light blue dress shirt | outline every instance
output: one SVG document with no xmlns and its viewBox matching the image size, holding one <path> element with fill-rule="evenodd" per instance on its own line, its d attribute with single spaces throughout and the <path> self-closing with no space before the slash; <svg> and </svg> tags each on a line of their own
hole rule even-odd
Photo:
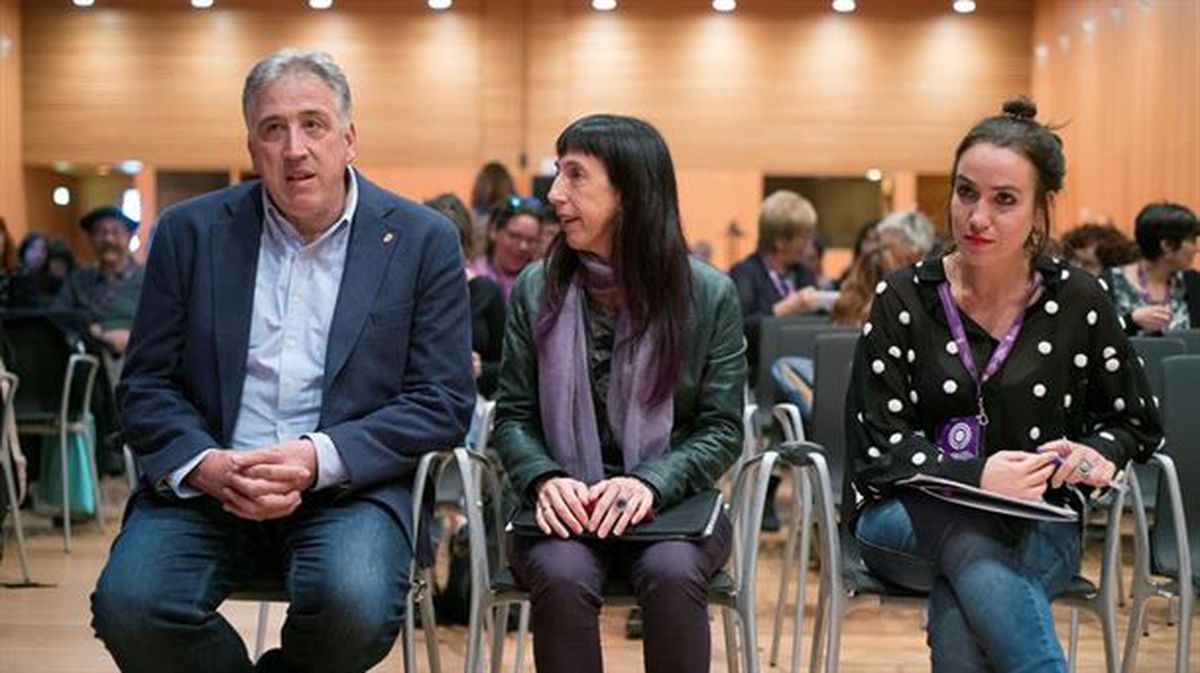
<svg viewBox="0 0 1200 673">
<path fill-rule="evenodd" d="M 343 483 L 347 477 L 346 467 L 329 436 L 316 430 L 322 405 L 325 355 L 344 267 L 352 223 L 358 203 L 358 186 L 354 169 L 348 168 L 346 205 L 341 218 L 319 237 L 307 244 L 294 226 L 276 209 L 263 189 L 264 221 L 257 266 L 246 371 L 239 410 L 232 437 L 232 448 L 258 448 L 301 437 L 312 441 L 316 449 L 317 471 L 316 490 Z M 172 473 L 168 485 L 179 497 L 188 498 L 202 494 L 182 481 L 214 448 L 205 451 Z"/>
</svg>

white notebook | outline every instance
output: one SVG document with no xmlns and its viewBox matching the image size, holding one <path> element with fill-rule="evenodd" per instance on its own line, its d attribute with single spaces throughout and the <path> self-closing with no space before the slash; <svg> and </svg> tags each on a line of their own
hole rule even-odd
<svg viewBox="0 0 1200 673">
<path fill-rule="evenodd" d="M 940 499 L 965 506 L 1006 515 L 1029 519 L 1063 522 L 1076 522 L 1080 519 L 1078 513 L 1070 508 L 1053 505 L 1041 500 L 1029 500 L 1010 497 L 952 480 L 926 475 L 919 474 L 895 483 L 913 488 Z"/>
</svg>

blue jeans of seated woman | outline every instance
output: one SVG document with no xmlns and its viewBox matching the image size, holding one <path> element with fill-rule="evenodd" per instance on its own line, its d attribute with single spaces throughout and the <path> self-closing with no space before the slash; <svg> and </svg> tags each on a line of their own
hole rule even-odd
<svg viewBox="0 0 1200 673">
<path fill-rule="evenodd" d="M 1080 542 L 1078 524 L 1037 521 L 1006 517 L 952 504 L 914 492 L 867 506 L 858 519 L 856 533 L 865 563 L 872 572 L 906 588 L 928 591 L 928 635 L 933 673 L 987 671 L 1014 673 L 1067 671 L 1066 662 L 1054 629 L 1049 599 L 1065 590 L 1080 564 Z"/>
</svg>

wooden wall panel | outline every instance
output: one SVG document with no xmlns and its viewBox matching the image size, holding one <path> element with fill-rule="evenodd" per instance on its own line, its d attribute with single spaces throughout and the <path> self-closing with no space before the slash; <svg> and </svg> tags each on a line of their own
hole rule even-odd
<svg viewBox="0 0 1200 673">
<path fill-rule="evenodd" d="M 835 15 L 824 0 L 755 0 L 731 15 L 716 14 L 701 0 L 628 1 L 613 13 L 594 13 L 583 0 L 459 0 L 449 13 L 432 12 L 421 1 L 340 0 L 332 12 L 306 11 L 298 0 L 221 0 L 217 9 L 203 12 L 154 0 L 107 0 L 84 12 L 65 3 L 24 0 L 24 162 L 45 166 L 62 159 L 93 165 L 133 157 L 155 167 L 190 169 L 248 167 L 239 99 L 244 70 L 263 53 L 290 44 L 326 48 L 345 66 L 354 90 L 362 164 L 388 182 L 465 195 L 476 167 L 494 157 L 507 163 L 523 185 L 554 156 L 553 140 L 567 123 L 585 113 L 609 111 L 643 115 L 664 131 L 677 163 L 690 235 L 712 238 L 719 258 L 727 253 L 719 236 L 734 214 L 749 231 L 761 195 L 761 174 L 859 174 L 867 168 L 924 173 L 945 171 L 956 138 L 976 119 L 996 109 L 1003 98 L 1029 89 L 1032 6 L 1027 0 L 988 0 L 974 16 L 953 15 L 944 0 L 868 2 L 853 16 Z"/>
<path fill-rule="evenodd" d="M 1087 219 L 1110 218 L 1129 232 L 1136 212 L 1148 202 L 1165 199 L 1179 201 L 1200 209 L 1200 3 L 1184 0 L 1039 0 L 1035 9 L 1034 30 L 1035 54 L 1043 54 L 1031 62 L 1033 90 L 1042 116 L 1066 124 L 1061 131 L 1068 159 L 1067 184 L 1059 204 L 1057 221 L 1060 231 Z"/>
<path fill-rule="evenodd" d="M 28 228 L 23 182 L 21 133 L 22 129 L 21 65 L 22 43 L 19 0 L 0 0 L 0 216 L 5 219 L 14 241 L 19 242 Z"/>
</svg>

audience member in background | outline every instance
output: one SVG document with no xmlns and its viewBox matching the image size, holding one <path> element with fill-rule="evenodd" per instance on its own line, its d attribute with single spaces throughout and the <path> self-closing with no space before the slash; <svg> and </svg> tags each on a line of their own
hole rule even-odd
<svg viewBox="0 0 1200 673">
<path fill-rule="evenodd" d="M 25 235 L 18 249 L 18 270 L 9 283 L 7 306 L 11 308 L 27 309 L 47 306 L 54 300 L 61 283 L 55 284 L 47 272 L 48 242 L 47 237 L 39 233 L 32 232 Z"/>
<path fill-rule="evenodd" d="M 11 286 L 18 274 L 17 253 L 15 242 L 3 217 L 0 217 L 0 307 L 7 306 L 10 301 L 10 294 Z"/>
<path fill-rule="evenodd" d="M 1106 268 L 1123 266 L 1136 262 L 1141 255 L 1135 243 L 1113 225 L 1098 223 L 1085 223 L 1065 233 L 1062 237 L 1060 243 L 1064 255 L 1068 261 L 1096 276 L 1101 276 Z"/>
<path fill-rule="evenodd" d="M 544 536 L 511 536 L 509 553 L 514 574 L 531 592 L 535 665 L 541 673 L 600 673 L 603 663 L 598 623 L 602 588 L 609 573 L 627 576 L 644 614 L 644 658 L 646 671 L 708 672 L 712 656 L 706 596 L 709 580 L 731 554 L 731 526 L 723 514 L 707 539 L 625 542 L 621 536 L 632 526 L 712 486 L 739 454 L 742 438 L 741 412 L 746 369 L 738 302 L 734 286 L 721 271 L 689 259 L 679 219 L 674 171 L 666 144 L 653 126 L 629 117 L 595 115 L 573 122 L 557 140 L 559 172 L 548 195 L 565 229 L 549 256 L 521 276 L 510 303 L 494 438 L 516 492 L 536 507 L 536 520 Z"/>
<path fill-rule="evenodd" d="M 830 314 L 831 324 L 859 327 L 867 320 L 878 283 L 891 273 L 915 262 L 920 258 L 912 248 L 900 239 L 891 239 L 886 243 L 878 243 L 858 256 L 849 269 Z M 813 359 L 805 356 L 790 355 L 778 358 L 772 366 L 771 374 L 779 396 L 796 405 L 804 422 L 809 423 L 812 417 L 813 391 L 815 369 Z"/>
<path fill-rule="evenodd" d="M 476 176 L 471 195 L 471 210 L 474 224 L 472 249 L 481 250 L 488 244 L 488 237 L 491 230 L 489 218 L 496 207 L 517 192 L 514 180 L 506 167 L 497 160 L 485 163 Z"/>
<path fill-rule="evenodd" d="M 901 242 L 895 242 L 888 244 L 879 244 L 862 254 L 851 266 L 832 309 L 830 318 L 833 324 L 859 327 L 863 325 L 870 314 L 872 303 L 878 284 L 893 272 L 910 265 L 920 259 L 920 255 L 909 246 Z"/>
<path fill-rule="evenodd" d="M 144 268 L 133 259 L 129 249 L 130 238 L 138 224 L 114 206 L 105 206 L 90 212 L 82 218 L 80 225 L 88 234 L 97 261 L 95 265 L 77 269 L 67 279 L 53 304 L 56 309 L 83 312 L 93 336 L 102 342 L 113 356 L 119 359 L 124 354 L 144 279 Z"/>
<path fill-rule="evenodd" d="M 74 271 L 76 266 L 75 256 L 70 246 L 62 239 L 52 236 L 48 241 L 48 249 L 45 270 L 54 293 L 52 297 L 56 297 L 62 286 Z"/>
<path fill-rule="evenodd" d="M 1103 276 L 1129 334 L 1158 334 L 1167 330 L 1188 329 L 1200 325 L 1200 273 L 1192 269 L 1200 223 L 1193 211 L 1181 204 L 1164 202 L 1147 205 L 1138 214 L 1135 223 L 1135 238 L 1143 260 L 1107 271 Z"/>
<path fill-rule="evenodd" d="M 428 537 L 413 534 L 413 474 L 423 454 L 461 442 L 472 402 L 469 309 L 458 242 L 442 216 L 375 186 L 352 166 L 357 150 L 349 85 L 340 67 L 323 52 L 284 49 L 257 62 L 246 77 L 242 96 L 247 145 L 258 178 L 181 203 L 162 213 L 155 234 L 119 397 L 125 431 L 142 471 L 142 487 L 134 494 L 92 598 L 93 626 L 123 673 L 288 671 L 359 672 L 368 670 L 391 651 L 403 620 L 410 561 L 417 552 L 428 562 Z M 252 664 L 242 639 L 217 609 L 233 591 L 265 582 L 280 584 L 289 603 L 280 644 Z"/>
<path fill-rule="evenodd" d="M 854 245 L 852 249 L 852 256 L 851 263 L 843 272 L 841 276 L 837 279 L 836 284 L 839 288 L 845 282 L 855 261 L 866 251 L 872 249 L 878 244 L 879 236 L 875 228 L 880 220 L 874 220 L 863 223 L 860 227 L 856 236 Z"/>
<path fill-rule="evenodd" d="M 769 194 L 760 207 L 757 251 L 734 266 L 729 272 L 738 290 L 748 348 L 748 360 L 751 373 L 757 368 L 760 326 L 763 318 L 811 313 L 819 308 L 818 294 L 814 286 L 816 279 L 808 268 L 801 264 L 802 256 L 816 234 L 817 214 L 810 202 L 795 192 L 782 190 Z"/>
<path fill-rule="evenodd" d="M 545 205 L 542 211 L 542 219 L 539 231 L 539 243 L 536 258 L 541 259 L 546 257 L 555 240 L 562 231 L 562 227 L 553 211 L 553 205 Z"/>
<path fill-rule="evenodd" d="M 851 521 L 868 568 L 888 581 L 929 594 L 927 626 L 933 673 L 1016 672 L 1065 673 L 1067 669 L 1050 608 L 1050 598 L 1064 591 L 1080 567 L 1080 524 L 1017 518 L 949 502 L 899 484 L 919 474 L 948 479 L 1012 497 L 1083 506 L 1062 487 L 1105 488 L 1131 457 L 1143 462 L 1158 446 L 1161 425 L 1148 384 L 1109 299 L 1090 275 L 1045 255 L 1053 196 L 1061 189 L 1066 166 L 1060 139 L 1035 119 L 1036 109 L 1027 98 L 1006 101 L 1002 114 L 981 120 L 960 142 L 954 158 L 949 216 L 954 247 L 945 255 L 928 257 L 880 282 L 855 355 L 846 419 L 854 485 L 863 499 Z"/>
<path fill-rule="evenodd" d="M 506 303 L 512 291 L 513 284 L 520 272 L 534 259 L 539 247 L 541 221 L 543 217 L 543 205 L 536 199 L 530 198 L 524 199 L 512 194 L 493 209 L 485 254 L 474 259 L 470 267 L 476 275 L 488 278 L 500 285 Z"/>
<path fill-rule="evenodd" d="M 479 394 L 489 399 L 494 395 L 502 352 L 505 310 L 502 290 L 493 280 L 475 274 L 468 264 L 465 269 L 470 297 L 472 324 L 472 368 Z M 453 194 L 445 193 L 425 202 L 427 206 L 446 216 L 457 228 L 465 260 L 472 259 L 472 222 L 470 214 L 461 200 Z"/>
<path fill-rule="evenodd" d="M 879 243 L 885 245 L 904 245 L 910 247 L 920 258 L 928 255 L 938 247 L 939 241 L 935 226 L 929 218 L 919 211 L 904 211 L 890 214 L 882 219 L 875 227 Z"/>
<path fill-rule="evenodd" d="M 823 267 L 826 245 L 823 237 L 818 234 L 812 238 L 809 244 L 801 254 L 800 264 L 805 267 L 813 278 L 814 287 L 819 290 L 836 290 L 837 282 L 823 273 Z"/>
</svg>

